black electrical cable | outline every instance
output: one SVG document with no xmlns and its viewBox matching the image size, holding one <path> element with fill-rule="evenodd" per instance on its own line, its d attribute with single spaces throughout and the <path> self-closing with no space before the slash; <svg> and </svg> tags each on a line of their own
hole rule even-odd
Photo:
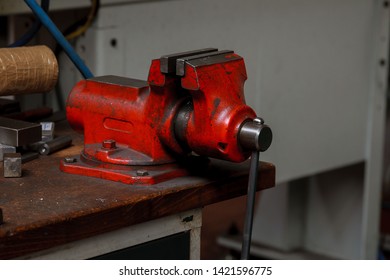
<svg viewBox="0 0 390 280">
<path fill-rule="evenodd" d="M 26 45 L 29 41 L 30 42 L 33 37 L 37 34 L 40 29 L 42 25 L 41 21 L 37 18 L 36 19 L 33 24 L 28 31 L 24 34 L 16 41 L 8 46 L 9 47 L 18 47 Z M 50 0 L 41 0 L 41 5 L 42 9 L 46 12 L 49 10 L 49 6 Z"/>
</svg>

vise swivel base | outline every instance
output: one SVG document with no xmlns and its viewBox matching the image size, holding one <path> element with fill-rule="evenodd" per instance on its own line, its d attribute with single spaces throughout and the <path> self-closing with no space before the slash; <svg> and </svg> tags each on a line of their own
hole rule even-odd
<svg viewBox="0 0 390 280">
<path fill-rule="evenodd" d="M 189 162 L 192 154 L 236 162 L 242 162 L 250 156 L 252 151 L 265 151 L 270 146 L 272 139 L 271 129 L 258 119 L 254 111 L 246 105 L 243 90 L 245 81 L 247 77 L 243 58 L 231 51 L 220 51 L 210 48 L 200 50 L 163 56 L 152 61 L 147 82 L 133 79 L 114 76 L 104 76 L 81 81 L 72 89 L 67 102 L 67 117 L 72 128 L 84 134 L 84 148 L 80 156 L 74 160 L 62 160 L 60 167 L 62 171 L 70 173 L 101 178 L 131 184 L 153 184 L 190 174 Z"/>
</svg>

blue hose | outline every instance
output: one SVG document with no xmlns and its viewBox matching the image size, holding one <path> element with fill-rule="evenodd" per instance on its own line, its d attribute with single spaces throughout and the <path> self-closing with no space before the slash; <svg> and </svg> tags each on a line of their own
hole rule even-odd
<svg viewBox="0 0 390 280">
<path fill-rule="evenodd" d="M 61 46 L 64 50 L 68 56 L 78 69 L 81 73 L 85 79 L 93 77 L 92 73 L 89 69 L 84 63 L 80 57 L 73 48 L 53 22 L 41 7 L 37 3 L 35 0 L 24 0 L 26 4 L 30 7 L 33 12 L 39 19 L 42 23 L 49 31 L 56 40 Z"/>
</svg>

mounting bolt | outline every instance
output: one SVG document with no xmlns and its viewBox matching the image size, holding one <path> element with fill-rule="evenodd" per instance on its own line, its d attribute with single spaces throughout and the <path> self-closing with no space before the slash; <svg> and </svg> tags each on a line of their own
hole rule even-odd
<svg viewBox="0 0 390 280">
<path fill-rule="evenodd" d="M 148 171 L 144 170 L 137 170 L 136 172 L 137 176 L 148 176 L 149 175 Z"/>
<path fill-rule="evenodd" d="M 64 159 L 65 163 L 73 163 L 77 162 L 77 159 L 73 157 L 67 157 L 65 158 Z"/>
<path fill-rule="evenodd" d="M 115 149 L 116 147 L 116 141 L 111 139 L 107 139 L 109 140 L 104 140 L 102 143 L 102 147 L 105 149 Z"/>
</svg>

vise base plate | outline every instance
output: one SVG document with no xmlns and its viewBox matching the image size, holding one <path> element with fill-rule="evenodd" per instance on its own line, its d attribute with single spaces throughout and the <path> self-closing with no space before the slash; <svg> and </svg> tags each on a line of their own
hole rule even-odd
<svg viewBox="0 0 390 280">
<path fill-rule="evenodd" d="M 90 159 L 81 154 L 81 155 L 73 157 L 72 160 L 63 159 L 60 163 L 60 169 L 65 172 L 80 175 L 99 178 L 134 185 L 154 185 L 175 178 L 189 175 L 189 171 L 178 164 L 174 163 L 170 164 L 141 166 L 131 165 L 120 165 L 101 162 Z"/>
</svg>

